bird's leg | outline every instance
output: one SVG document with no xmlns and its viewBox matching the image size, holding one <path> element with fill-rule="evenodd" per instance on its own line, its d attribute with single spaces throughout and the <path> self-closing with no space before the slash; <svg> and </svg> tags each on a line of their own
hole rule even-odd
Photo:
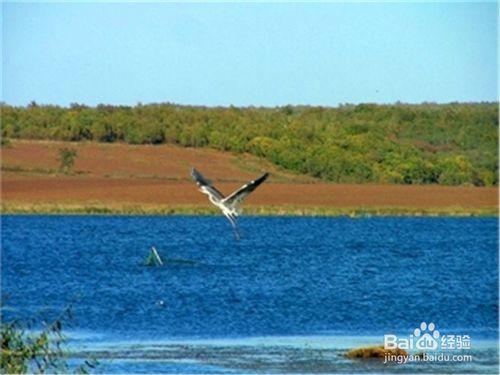
<svg viewBox="0 0 500 375">
<path fill-rule="evenodd" d="M 235 238 L 238 242 L 240 239 L 240 235 L 238 231 L 238 228 L 235 226 L 233 226 L 233 230 L 235 237 Z"/>
<path fill-rule="evenodd" d="M 236 220 L 236 218 L 232 214 L 228 212 L 224 212 L 224 214 L 228 219 L 230 222 L 233 229 L 234 234 L 235 236 L 235 238 L 238 242 L 240 239 L 240 235 L 238 231 Z"/>
</svg>

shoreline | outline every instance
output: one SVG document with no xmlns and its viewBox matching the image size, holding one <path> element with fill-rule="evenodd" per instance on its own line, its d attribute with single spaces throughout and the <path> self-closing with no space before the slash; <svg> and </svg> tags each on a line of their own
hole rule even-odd
<svg viewBox="0 0 500 375">
<path fill-rule="evenodd" d="M 250 216 L 303 217 L 384 217 L 392 216 L 407 217 L 499 217 L 498 207 L 490 207 L 478 208 L 457 206 L 445 207 L 403 207 L 399 206 L 333 207 L 309 206 L 295 206 L 251 205 L 244 208 L 243 215 Z M 124 215 L 179 216 L 183 215 L 194 216 L 217 216 L 221 213 L 214 207 L 198 205 L 153 205 L 119 204 L 114 205 L 98 204 L 45 204 L 23 203 L 2 203 L 0 215 Z"/>
</svg>

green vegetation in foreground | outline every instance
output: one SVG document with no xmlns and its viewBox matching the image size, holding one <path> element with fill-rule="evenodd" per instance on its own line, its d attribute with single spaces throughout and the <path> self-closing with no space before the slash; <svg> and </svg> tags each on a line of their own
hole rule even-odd
<svg viewBox="0 0 500 375">
<path fill-rule="evenodd" d="M 498 103 L 405 104 L 385 105 L 365 104 L 355 105 L 345 104 L 337 108 L 325 107 L 291 106 L 269 108 L 257 107 L 200 107 L 165 104 L 138 105 L 133 107 L 102 105 L 96 107 L 74 104 L 67 108 L 49 105 L 38 105 L 33 102 L 26 107 L 0 105 L 2 124 L 2 144 L 8 144 L 8 138 L 45 139 L 55 140 L 113 142 L 122 141 L 133 144 L 172 144 L 188 147 L 210 147 L 215 149 L 240 153 L 247 152 L 267 160 L 287 170 L 320 178 L 329 181 L 344 183 L 375 183 L 498 186 Z"/>
<path fill-rule="evenodd" d="M 397 207 L 393 206 L 383 207 L 365 207 L 345 208 L 313 206 L 247 206 L 244 211 L 244 215 L 269 216 L 323 216 L 327 217 L 344 216 L 354 217 L 375 216 L 460 216 L 466 217 L 471 216 L 498 216 L 498 209 L 494 207 L 486 208 L 446 207 L 427 208 Z M 2 214 L 87 214 L 104 215 L 108 214 L 119 215 L 198 215 L 203 216 L 220 214 L 217 208 L 208 206 L 182 205 L 147 206 L 141 205 L 120 205 L 114 206 L 98 205 L 56 204 L 4 204 L 2 206 Z"/>
<path fill-rule="evenodd" d="M 28 374 L 61 373 L 66 374 L 70 373 L 70 369 L 67 363 L 69 352 L 64 346 L 66 339 L 62 331 L 63 321 L 67 318 L 71 318 L 71 312 L 68 307 L 51 323 L 42 322 L 42 329 L 38 331 L 32 331 L 30 324 L 25 323 L 17 319 L 6 322 L 4 318 L 0 323 L 0 338 L 1 344 L 0 367 L 0 373 L 5 374 L 19 374 L 30 373 Z M 95 360 L 90 358 L 83 360 L 83 364 L 73 369 L 72 373 L 81 373 L 86 374 L 99 363 Z"/>
</svg>

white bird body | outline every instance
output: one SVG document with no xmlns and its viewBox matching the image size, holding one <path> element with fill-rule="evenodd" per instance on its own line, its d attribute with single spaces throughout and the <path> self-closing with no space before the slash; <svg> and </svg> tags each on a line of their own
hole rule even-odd
<svg viewBox="0 0 500 375">
<path fill-rule="evenodd" d="M 239 214 L 234 207 L 231 207 L 225 204 L 223 199 L 217 199 L 205 186 L 201 186 L 199 190 L 201 192 L 207 195 L 211 203 L 213 204 L 220 209 L 225 216 L 229 218 L 230 221 Z"/>
<path fill-rule="evenodd" d="M 240 205 L 246 196 L 247 196 L 263 182 L 266 180 L 269 174 L 266 173 L 257 179 L 249 182 L 226 197 L 212 185 L 211 181 L 204 178 L 203 175 L 194 168 L 192 168 L 191 174 L 193 178 L 199 186 L 199 191 L 207 195 L 211 203 L 220 209 L 230 222 L 234 230 L 236 238 L 239 239 L 239 235 L 237 229 L 237 224 L 236 220 L 241 212 Z"/>
</svg>

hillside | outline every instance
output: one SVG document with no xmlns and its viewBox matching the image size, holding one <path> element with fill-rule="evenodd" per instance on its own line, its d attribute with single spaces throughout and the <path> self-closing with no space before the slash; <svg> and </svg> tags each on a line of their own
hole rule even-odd
<svg viewBox="0 0 500 375">
<path fill-rule="evenodd" d="M 26 107 L 2 106 L 2 137 L 75 141 L 122 142 L 134 144 L 166 144 L 252 154 L 291 172 L 339 183 L 427 184 L 493 186 L 498 185 L 498 103 L 465 103 L 408 105 L 404 104 L 386 105 L 361 104 L 357 105 L 345 105 L 335 108 L 292 106 L 273 108 L 213 108 L 182 106 L 170 104 L 137 105 L 133 107 L 101 105 L 94 108 L 76 104 L 68 108 L 53 106 L 42 106 L 32 103 Z"/>
<path fill-rule="evenodd" d="M 193 166 L 205 171 L 213 176 L 212 180 L 230 182 L 246 182 L 265 170 L 271 172 L 275 181 L 290 182 L 312 182 L 317 180 L 310 177 L 293 174 L 279 169 L 271 163 L 248 154 L 238 154 L 210 149 L 187 148 L 170 145 L 130 145 L 118 143 L 75 142 L 12 140 L 10 147 L 4 147 L 2 151 L 2 171 L 7 172 L 18 172 L 40 177 L 57 174 L 59 166 L 59 150 L 63 148 L 75 149 L 77 153 L 73 170 L 73 176 L 113 178 L 131 178 L 135 179 L 148 178 L 176 181 L 192 181 L 189 174 Z"/>
<path fill-rule="evenodd" d="M 266 170 L 271 173 L 270 179 L 248 198 L 245 205 L 247 213 L 300 214 L 317 214 L 326 215 L 371 213 L 376 214 L 495 214 L 498 205 L 497 188 L 464 187 L 366 184 L 362 185 L 325 183 L 320 180 L 284 172 L 266 161 L 247 154 L 238 154 L 208 149 L 187 148 L 169 145 L 129 145 L 120 143 L 69 142 L 12 140 L 10 146 L 2 148 L 2 207 L 4 212 L 106 212 L 129 213 L 214 213 L 205 196 L 199 193 L 196 186 L 189 176 L 189 168 L 194 165 L 209 176 L 225 194 Z M 63 148 L 69 148 L 77 151 L 76 161 L 73 170 L 67 174 L 59 172 L 58 151 Z"/>
</svg>

